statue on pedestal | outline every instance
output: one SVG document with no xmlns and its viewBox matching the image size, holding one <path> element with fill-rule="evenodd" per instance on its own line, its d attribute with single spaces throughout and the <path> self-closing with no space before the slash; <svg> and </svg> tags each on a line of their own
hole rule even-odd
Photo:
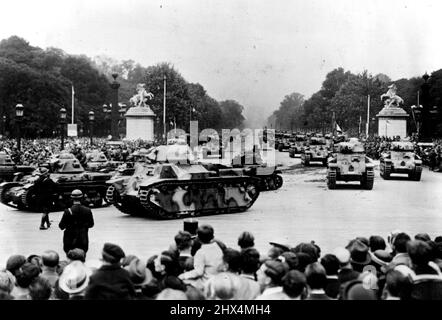
<svg viewBox="0 0 442 320">
<path fill-rule="evenodd" d="M 150 107 L 146 103 L 148 99 L 151 100 L 153 99 L 154 95 L 146 90 L 145 88 L 145 84 L 143 84 L 139 83 L 138 85 L 137 83 L 137 94 L 132 97 L 129 101 L 136 107 L 145 107 L 149 108 Z"/>
<path fill-rule="evenodd" d="M 395 84 L 393 84 L 388 87 L 389 89 L 386 93 L 381 95 L 381 99 L 384 103 L 384 108 L 399 108 L 401 104 L 405 103 L 404 102 L 402 98 L 396 94 L 397 90 L 397 88 Z"/>
</svg>

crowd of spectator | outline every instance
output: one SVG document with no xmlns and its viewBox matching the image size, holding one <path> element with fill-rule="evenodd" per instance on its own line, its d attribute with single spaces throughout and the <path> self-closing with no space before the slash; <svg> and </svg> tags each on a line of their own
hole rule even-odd
<svg viewBox="0 0 442 320">
<path fill-rule="evenodd" d="M 103 299 L 178 300 L 413 300 L 442 299 L 442 236 L 431 239 L 428 234 L 416 234 L 413 239 L 405 232 L 393 231 L 386 240 L 382 236 L 358 237 L 353 239 L 344 247 L 340 247 L 325 255 L 315 242 L 304 242 L 293 246 L 284 243 L 270 242 L 268 252 L 262 253 L 255 248 L 255 237 L 249 232 L 241 233 L 235 246 L 230 247 L 215 237 L 214 230 L 210 225 L 201 225 L 193 235 L 187 231 L 178 231 L 170 247 L 146 260 L 127 253 L 118 245 L 109 243 L 104 244 L 101 257 L 102 265 L 91 264 L 82 249 L 73 249 L 68 252 L 66 260 L 61 260 L 57 252 L 51 250 L 27 257 L 20 255 L 9 256 L 5 267 L 0 273 L 0 299 L 64 300 L 71 299 L 99 300 Z"/>
</svg>

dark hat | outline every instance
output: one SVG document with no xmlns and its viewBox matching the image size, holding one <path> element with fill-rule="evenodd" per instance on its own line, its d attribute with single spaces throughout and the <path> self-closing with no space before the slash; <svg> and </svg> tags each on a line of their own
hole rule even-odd
<svg viewBox="0 0 442 320">
<path fill-rule="evenodd" d="M 426 233 L 419 233 L 417 234 L 416 234 L 414 238 L 416 239 L 414 240 L 421 240 L 427 242 L 427 241 L 431 241 L 431 237 Z"/>
<path fill-rule="evenodd" d="M 387 263 L 391 262 L 393 257 L 392 256 L 388 251 L 384 250 L 376 250 L 372 255 L 383 262 Z"/>
<path fill-rule="evenodd" d="M 77 189 L 76 189 L 72 191 L 71 196 L 72 199 L 81 199 L 83 196 L 83 194 L 81 190 Z"/>
<path fill-rule="evenodd" d="M 6 265 L 6 269 L 12 273 L 13 273 L 18 269 L 26 262 L 26 258 L 22 255 L 12 255 L 12 256 L 8 258 Z"/>
<path fill-rule="evenodd" d="M 40 174 L 43 175 L 49 173 L 49 170 L 48 169 L 44 167 L 40 167 L 39 170 Z"/>
<path fill-rule="evenodd" d="M 274 260 L 269 260 L 265 262 L 266 269 L 267 268 L 264 273 L 268 276 L 276 283 L 280 283 L 285 274 L 288 272 L 289 268 L 287 264 L 287 263 Z"/>
<path fill-rule="evenodd" d="M 195 238 L 197 236 L 198 224 L 198 220 L 191 218 L 187 219 L 186 218 L 183 222 L 183 230 L 188 232 L 191 234 L 192 238 Z"/>
<path fill-rule="evenodd" d="M 102 254 L 103 260 L 104 260 L 110 263 L 119 263 L 121 259 L 125 257 L 125 254 L 121 247 L 117 245 L 109 243 L 105 243 L 103 249 Z"/>
<path fill-rule="evenodd" d="M 85 262 L 85 258 L 86 256 L 85 251 L 79 248 L 74 248 L 76 249 L 71 249 L 67 254 L 67 258 L 74 261 L 78 260 L 79 261 Z"/>
<path fill-rule="evenodd" d="M 18 284 L 21 285 L 21 283 L 25 283 L 29 285 L 33 279 L 37 277 L 40 273 L 40 268 L 34 264 L 29 262 L 27 262 L 21 266 L 18 270 L 16 275 L 17 281 Z"/>
<path fill-rule="evenodd" d="M 294 252 L 296 253 L 300 253 L 302 252 L 307 254 L 311 256 L 313 262 L 317 261 L 317 260 L 319 256 L 318 247 L 313 243 L 300 243 L 294 248 Z"/>
<path fill-rule="evenodd" d="M 289 267 L 290 270 L 295 269 L 298 267 L 299 261 L 297 255 L 294 253 L 289 251 L 281 254 L 282 255 L 277 258 L 282 262 L 285 262 Z"/>
<path fill-rule="evenodd" d="M 371 261 L 371 257 L 369 253 L 369 247 L 359 240 L 354 240 L 351 244 L 348 249 L 350 252 L 350 259 L 351 263 L 363 265 L 368 265 Z"/>
<path fill-rule="evenodd" d="M 276 241 L 269 242 L 269 244 L 274 246 L 278 248 L 281 248 L 284 252 L 286 251 L 290 251 L 290 245 L 289 245 L 283 240 L 274 240 Z"/>
<path fill-rule="evenodd" d="M 374 290 L 367 288 L 365 288 L 361 280 L 354 280 L 356 281 L 351 281 L 346 284 L 344 290 L 343 299 L 346 300 L 377 300 L 376 292 Z"/>
<path fill-rule="evenodd" d="M 128 271 L 130 278 L 134 285 L 138 286 L 142 286 L 150 282 L 153 278 L 151 271 L 147 268 L 145 263 L 143 263 L 140 259 L 135 257 L 125 268 Z"/>
</svg>

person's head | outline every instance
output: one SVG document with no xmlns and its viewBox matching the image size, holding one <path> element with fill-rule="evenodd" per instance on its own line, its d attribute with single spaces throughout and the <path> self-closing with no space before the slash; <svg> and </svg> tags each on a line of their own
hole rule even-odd
<svg viewBox="0 0 442 320">
<path fill-rule="evenodd" d="M 341 268 L 348 266 L 350 263 L 350 254 L 349 250 L 343 247 L 338 247 L 333 251 L 333 255 L 336 256 L 339 262 L 340 269 Z"/>
<path fill-rule="evenodd" d="M 35 265 L 31 263 L 27 262 L 17 270 L 15 275 L 16 279 L 17 285 L 23 288 L 28 288 L 31 283 L 40 273 L 40 269 Z"/>
<path fill-rule="evenodd" d="M 9 293 L 13 290 L 15 283 L 15 279 L 11 272 L 10 272 L 6 270 L 4 271 L 0 271 L 0 290 L 2 290 L 5 292 Z"/>
<path fill-rule="evenodd" d="M 102 258 L 104 262 L 111 264 L 118 264 L 125 256 L 125 254 L 121 247 L 117 245 L 109 243 L 105 243 L 102 252 Z"/>
<path fill-rule="evenodd" d="M 214 229 L 209 225 L 203 225 L 199 227 L 197 232 L 198 238 L 201 242 L 201 243 L 206 244 L 210 243 L 214 238 Z"/>
<path fill-rule="evenodd" d="M 186 295 L 183 291 L 174 289 L 167 288 L 163 290 L 157 295 L 156 300 L 187 300 L 187 296 Z"/>
<path fill-rule="evenodd" d="M 157 261 L 157 263 L 159 262 L 164 268 L 165 273 L 169 275 L 178 275 L 179 271 L 180 271 L 179 264 L 179 257 L 177 252 L 172 250 L 167 250 L 162 252 Z"/>
<path fill-rule="evenodd" d="M 282 282 L 283 290 L 288 296 L 292 298 L 296 298 L 301 297 L 301 295 L 305 292 L 307 281 L 306 276 L 301 272 L 297 270 L 291 270 L 282 278 Z"/>
<path fill-rule="evenodd" d="M 64 268 L 63 272 L 60 276 L 58 285 L 63 292 L 70 294 L 80 294 L 84 292 L 89 283 L 89 278 L 91 274 L 90 269 L 85 266 L 82 262 L 77 260 L 78 261 L 73 261 Z"/>
<path fill-rule="evenodd" d="M 369 247 L 371 252 L 375 252 L 377 250 L 385 250 L 386 246 L 386 244 L 384 238 L 380 236 L 374 235 L 369 238 Z"/>
<path fill-rule="evenodd" d="M 271 246 L 267 254 L 268 259 L 274 260 L 275 259 L 281 255 L 284 251 L 282 248 L 274 246 Z"/>
<path fill-rule="evenodd" d="M 84 263 L 86 259 L 86 255 L 84 250 L 79 248 L 68 250 L 67 257 L 70 261 L 80 261 Z"/>
<path fill-rule="evenodd" d="M 59 257 L 58 253 L 52 250 L 48 250 L 42 253 L 42 263 L 44 267 L 51 268 L 55 268 L 58 266 L 59 262 Z"/>
<path fill-rule="evenodd" d="M 405 233 L 401 232 L 402 233 L 397 234 L 394 239 L 393 242 L 393 249 L 395 253 L 406 253 L 407 251 L 407 244 L 411 239 L 409 235 Z"/>
<path fill-rule="evenodd" d="M 225 269 L 228 271 L 235 273 L 239 273 L 241 270 L 241 253 L 238 251 L 231 248 L 228 248 L 224 250 L 223 255 L 223 264 L 225 265 Z"/>
<path fill-rule="evenodd" d="M 206 288 L 205 294 L 207 299 L 212 300 L 230 300 L 234 298 L 235 292 L 235 286 L 234 281 L 230 275 L 224 274 L 219 274 L 212 277 Z"/>
<path fill-rule="evenodd" d="M 419 233 L 414 236 L 415 241 L 416 240 L 420 240 L 426 242 L 431 241 L 431 237 L 426 233 Z"/>
<path fill-rule="evenodd" d="M 417 267 L 423 267 L 427 266 L 432 257 L 432 249 L 429 244 L 423 241 L 419 240 L 415 240 L 413 241 L 409 241 L 407 244 L 407 251 L 414 266 Z"/>
<path fill-rule="evenodd" d="M 320 262 L 321 264 L 324 268 L 326 272 L 326 275 L 337 275 L 340 267 L 340 263 L 338 259 L 335 255 L 331 254 L 327 254 L 321 258 Z"/>
<path fill-rule="evenodd" d="M 15 275 L 17 270 L 21 268 L 26 262 L 26 257 L 22 255 L 13 255 L 9 257 L 6 264 L 6 270 L 10 271 L 15 277 Z"/>
<path fill-rule="evenodd" d="M 319 247 L 312 243 L 299 243 L 294 249 L 294 253 L 304 253 L 308 254 L 311 258 L 312 261 L 315 262 L 318 260 L 319 256 L 319 251 L 318 249 Z"/>
<path fill-rule="evenodd" d="M 46 279 L 42 277 L 38 276 L 40 277 L 35 278 L 29 286 L 29 293 L 31 297 L 32 300 L 47 300 L 51 297 L 52 289 L 50 282 Z"/>
<path fill-rule="evenodd" d="M 249 247 L 254 247 L 254 238 L 253 234 L 247 231 L 245 231 L 241 233 L 238 239 L 238 246 L 242 249 L 251 248 Z"/>
<path fill-rule="evenodd" d="M 257 276 L 258 282 L 262 289 L 269 287 L 282 286 L 282 279 L 289 269 L 287 264 L 279 261 L 273 260 L 269 260 L 262 264 L 260 268 L 257 272 Z"/>
<path fill-rule="evenodd" d="M 145 263 L 144 263 L 138 258 L 134 258 L 128 265 L 124 267 L 128 272 L 131 280 L 134 285 L 140 287 L 152 281 L 153 277 L 151 271 L 147 268 Z"/>
<path fill-rule="evenodd" d="M 309 287 L 311 290 L 318 289 L 324 289 L 326 284 L 326 272 L 324 268 L 320 263 L 316 262 L 310 264 L 306 267 L 305 274 L 307 279 L 307 283 Z"/>
<path fill-rule="evenodd" d="M 193 243 L 192 236 L 189 232 L 185 231 L 179 231 L 175 238 L 174 238 L 176 246 L 179 251 L 187 250 L 191 248 Z"/>
<path fill-rule="evenodd" d="M 434 240 L 434 242 L 439 243 L 441 243 L 442 241 L 442 236 L 436 236 Z"/>
<path fill-rule="evenodd" d="M 287 264 L 289 268 L 289 270 L 293 270 L 298 268 L 299 264 L 299 260 L 297 255 L 294 253 L 290 251 L 288 251 L 283 253 L 278 257 L 276 259 Z"/>
<path fill-rule="evenodd" d="M 385 280 L 385 291 L 388 295 L 392 297 L 401 298 L 405 297 L 409 294 L 411 287 L 411 279 L 399 271 L 392 269 L 387 272 Z"/>
<path fill-rule="evenodd" d="M 187 286 L 185 293 L 187 297 L 188 300 L 205 300 L 206 298 L 201 290 L 198 289 L 193 286 Z"/>
<path fill-rule="evenodd" d="M 259 251 L 253 248 L 249 248 L 241 252 L 241 269 L 243 273 L 248 274 L 255 274 L 258 269 L 259 269 L 260 265 L 260 256 Z"/>
<path fill-rule="evenodd" d="M 76 189 L 71 192 L 71 198 L 75 204 L 75 202 L 81 202 L 82 198 L 83 198 L 83 194 L 81 190 L 77 189 Z"/>
</svg>

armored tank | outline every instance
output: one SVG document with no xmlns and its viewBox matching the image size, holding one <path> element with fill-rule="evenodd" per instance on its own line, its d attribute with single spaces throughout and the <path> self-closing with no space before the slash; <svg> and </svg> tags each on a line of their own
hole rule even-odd
<svg viewBox="0 0 442 320">
<path fill-rule="evenodd" d="M 359 181 L 362 188 L 368 190 L 372 190 L 374 181 L 374 163 L 370 158 L 366 156 L 363 144 L 358 141 L 351 141 L 349 142 L 343 142 L 336 145 L 336 153 L 328 159 L 327 180 L 327 185 L 329 189 L 335 189 L 338 181 L 343 181 L 347 182 L 352 181 Z"/>
<path fill-rule="evenodd" d="M 320 162 L 323 166 L 327 166 L 327 160 L 329 156 L 329 151 L 325 137 L 310 137 L 308 144 L 301 149 L 301 163 L 306 166 L 309 166 L 313 162 Z"/>
<path fill-rule="evenodd" d="M 143 214 L 162 219 L 169 219 L 187 216 L 241 212 L 250 208 L 259 196 L 259 179 L 244 175 L 243 170 L 232 168 L 229 172 L 223 171 L 219 175 L 208 170 L 201 165 L 185 165 L 169 163 L 157 164 L 151 176 L 140 183 L 138 197 L 143 208 Z"/>
<path fill-rule="evenodd" d="M 5 152 L 0 152 L 0 182 L 9 181 L 13 181 L 18 176 L 26 175 L 35 170 L 36 169 L 30 166 L 19 166 L 14 163 L 10 155 Z"/>
<path fill-rule="evenodd" d="M 110 174 L 86 172 L 77 159 L 72 154 L 64 153 L 50 159 L 47 165 L 50 173 L 50 177 L 56 184 L 56 189 L 53 195 L 54 199 L 54 207 L 51 209 L 62 209 L 71 204 L 70 194 L 75 189 L 80 189 L 85 196 L 84 203 L 95 207 L 99 207 L 103 205 L 103 199 L 105 198 L 107 185 L 105 182 L 111 178 Z M 39 176 L 37 169 L 33 174 L 25 176 L 18 182 L 4 183 L 0 184 L 0 201 L 4 204 L 16 208 L 32 211 L 39 211 L 36 196 L 35 183 Z"/>
<path fill-rule="evenodd" d="M 102 152 L 96 150 L 92 152 L 87 154 L 86 163 L 86 169 L 89 171 L 94 171 L 92 172 L 103 170 L 110 170 L 111 168 L 110 164 L 105 154 Z"/>
<path fill-rule="evenodd" d="M 301 152 L 302 148 L 306 146 L 307 142 L 307 137 L 304 135 L 299 135 L 299 134 L 294 137 L 294 141 L 291 144 L 289 150 L 289 156 L 294 159 L 296 154 L 301 154 Z"/>
<path fill-rule="evenodd" d="M 410 142 L 401 141 L 391 142 L 389 150 L 381 154 L 380 161 L 380 174 L 382 178 L 386 180 L 391 178 L 391 174 L 406 174 L 410 180 L 419 181 L 421 180 L 422 168 L 422 160 L 414 151 L 414 145 Z"/>
</svg>

